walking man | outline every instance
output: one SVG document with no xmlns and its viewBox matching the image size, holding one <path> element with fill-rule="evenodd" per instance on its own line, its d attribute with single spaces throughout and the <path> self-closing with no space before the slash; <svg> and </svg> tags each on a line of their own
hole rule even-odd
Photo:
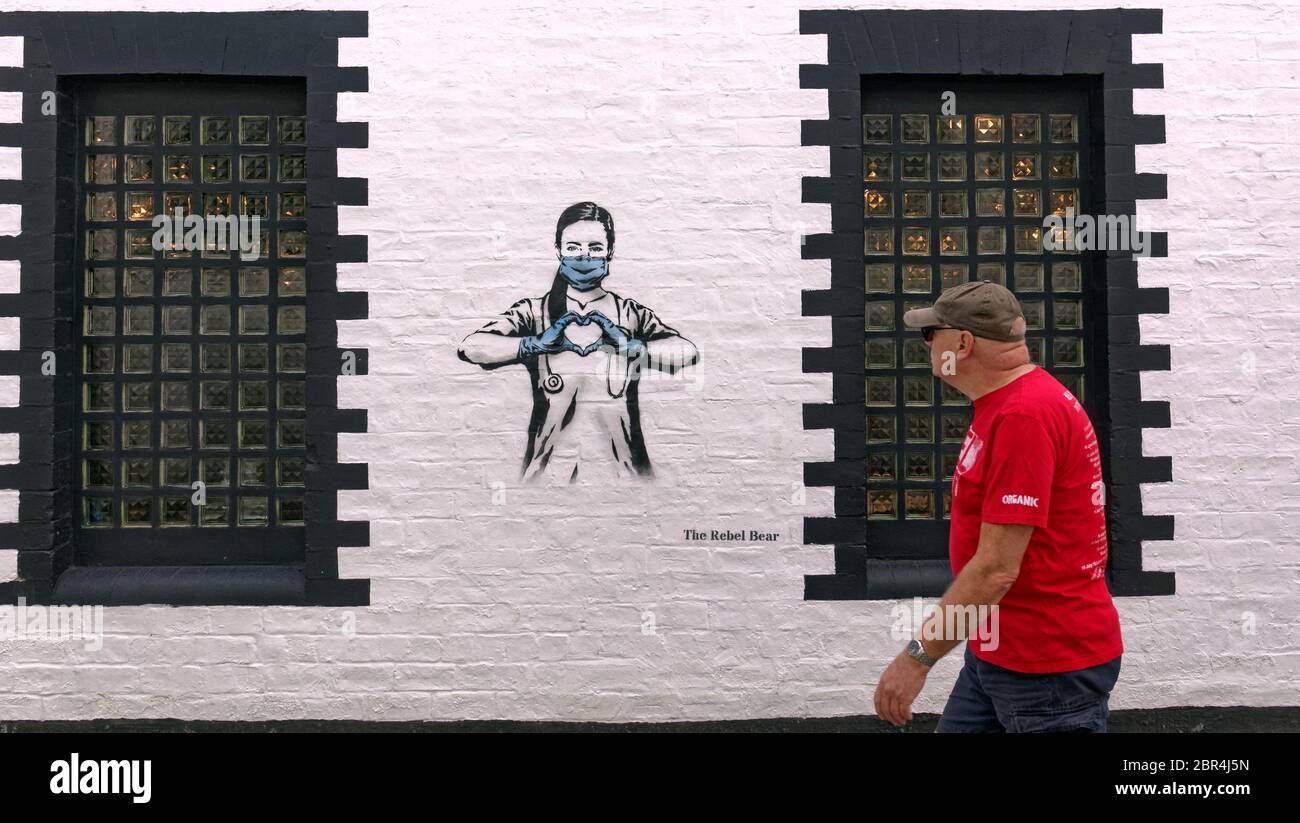
<svg viewBox="0 0 1300 823">
<path fill-rule="evenodd" d="M 1058 381 L 1032 363 L 1025 342 L 1025 323 L 1019 301 L 1002 285 L 980 280 L 946 290 L 932 307 L 905 312 L 904 324 L 921 330 L 930 348 L 933 374 L 971 398 L 975 416 L 964 441 L 953 478 L 949 550 L 954 579 L 928 623 L 883 673 L 874 695 L 876 714 L 899 727 L 911 719 L 911 706 L 934 662 L 967 638 L 964 665 L 938 724 L 938 732 L 1106 731 L 1109 695 L 1118 678 L 1123 649 L 1118 616 L 1105 582 L 1107 544 L 1101 464 L 1095 431 L 1083 407 Z M 995 605 L 994 634 L 985 643 L 977 613 Z M 954 637 L 937 630 L 948 612 L 958 616 Z"/>
</svg>

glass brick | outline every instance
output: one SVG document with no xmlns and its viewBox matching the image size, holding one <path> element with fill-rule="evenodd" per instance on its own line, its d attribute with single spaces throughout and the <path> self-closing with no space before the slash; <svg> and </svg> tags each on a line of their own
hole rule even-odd
<svg viewBox="0 0 1300 823">
<path fill-rule="evenodd" d="M 166 343 L 161 346 L 162 363 L 161 367 L 163 372 L 172 373 L 187 373 L 191 371 L 192 365 L 191 349 L 188 343 Z M 188 307 L 183 307 L 188 311 Z"/>
<path fill-rule="evenodd" d="M 155 215 L 155 195 L 151 192 L 127 192 L 125 196 L 127 219 L 134 221 L 151 221 Z"/>
<path fill-rule="evenodd" d="M 933 287 L 933 278 L 932 267 L 926 264 L 908 264 L 903 267 L 902 290 L 906 293 L 920 293 L 927 294 L 931 292 Z"/>
<path fill-rule="evenodd" d="M 111 260 L 117 257 L 117 232 L 111 229 L 95 229 L 87 232 L 86 253 L 89 260 Z"/>
<path fill-rule="evenodd" d="M 1085 379 L 1083 374 L 1075 373 L 1070 374 L 1058 374 L 1054 375 L 1059 382 L 1080 402 L 1084 402 L 1085 398 L 1084 391 L 1084 383 Z"/>
<path fill-rule="evenodd" d="M 1005 234 L 1005 228 L 1001 226 L 980 226 L 977 230 L 977 254 L 984 255 L 1004 254 L 1006 249 Z"/>
<path fill-rule="evenodd" d="M 114 346 L 110 344 L 86 344 L 83 348 L 83 371 L 87 374 L 110 374 L 114 372 L 115 356 Z"/>
<path fill-rule="evenodd" d="M 152 335 L 154 330 L 154 313 L 152 305 L 128 305 L 123 307 L 123 333 L 127 335 Z"/>
<path fill-rule="evenodd" d="M 1018 153 L 1013 153 L 1012 172 L 1012 179 L 1017 180 L 1038 180 L 1040 175 L 1039 155 L 1035 153 Z"/>
<path fill-rule="evenodd" d="M 1002 115 L 978 114 L 974 118 L 974 138 L 976 143 L 998 143 L 1003 141 L 1003 119 Z"/>
<path fill-rule="evenodd" d="M 278 484 L 284 486 L 301 486 L 305 484 L 305 459 L 301 457 L 279 457 L 277 461 Z"/>
<path fill-rule="evenodd" d="M 264 497 L 239 497 L 239 504 L 238 525 L 243 526 L 266 526 L 268 521 L 268 499 Z"/>
<path fill-rule="evenodd" d="M 203 193 L 203 211 L 205 216 L 229 216 L 231 213 L 231 195 L 228 193 Z"/>
<path fill-rule="evenodd" d="M 1038 225 L 1015 225 L 1014 230 L 1014 246 L 1016 254 L 1040 254 L 1044 253 L 1042 234 L 1042 227 Z"/>
<path fill-rule="evenodd" d="M 124 344 L 123 349 L 123 371 L 127 373 L 148 373 L 153 371 L 153 344 Z"/>
<path fill-rule="evenodd" d="M 255 216 L 264 219 L 269 218 L 269 194 L 256 192 L 247 192 L 240 195 L 240 213 L 250 217 Z"/>
<path fill-rule="evenodd" d="M 926 181 L 930 180 L 929 161 L 929 154 L 924 152 L 917 153 L 903 153 L 902 161 L 901 179 L 907 181 Z"/>
<path fill-rule="evenodd" d="M 87 298 L 100 299 L 112 298 L 115 294 L 115 269 L 102 267 L 86 270 L 86 294 Z"/>
<path fill-rule="evenodd" d="M 124 141 L 126 145 L 144 145 L 153 144 L 155 140 L 155 118 L 151 116 L 125 116 Z"/>
<path fill-rule="evenodd" d="M 191 483 L 190 476 L 190 462 L 189 458 L 169 457 L 159 459 L 161 484 L 165 486 L 182 487 L 189 487 Z"/>
<path fill-rule="evenodd" d="M 192 410 L 190 383 L 186 381 L 163 381 L 162 386 L 162 410 L 169 412 L 186 412 Z"/>
<path fill-rule="evenodd" d="M 931 201 L 930 192 L 922 190 L 907 190 L 902 193 L 903 212 L 902 216 L 908 218 L 921 218 L 930 216 Z"/>
<path fill-rule="evenodd" d="M 1057 337 L 1052 340 L 1053 366 L 1058 367 L 1082 367 L 1084 363 L 1082 343 L 1082 339 L 1077 337 Z"/>
<path fill-rule="evenodd" d="M 907 414 L 905 418 L 905 441 L 911 443 L 929 443 L 934 441 L 934 423 L 933 416 L 929 414 Z"/>
<path fill-rule="evenodd" d="M 872 189 L 864 189 L 864 207 L 868 217 L 893 217 L 893 206 L 892 195 L 888 190 Z"/>
<path fill-rule="evenodd" d="M 921 337 L 909 337 L 904 340 L 903 348 L 904 368 L 931 368 L 931 363 L 930 349 Z"/>
<path fill-rule="evenodd" d="M 127 268 L 124 273 L 124 297 L 153 297 L 153 270 L 148 268 Z"/>
<path fill-rule="evenodd" d="M 975 157 L 975 179 L 980 181 L 997 180 L 1003 179 L 1003 152 L 976 152 Z"/>
<path fill-rule="evenodd" d="M 977 267 L 977 280 L 984 280 L 1006 286 L 1006 277 L 1005 264 L 1000 263 L 980 263 Z"/>
<path fill-rule="evenodd" d="M 266 381 L 239 381 L 239 411 L 254 411 L 267 410 L 269 403 L 269 387 Z"/>
<path fill-rule="evenodd" d="M 891 415 L 867 415 L 867 443 L 895 443 L 896 418 Z"/>
<path fill-rule="evenodd" d="M 295 116 L 281 116 L 278 122 L 280 144 L 301 145 L 306 144 L 305 131 L 305 117 Z"/>
<path fill-rule="evenodd" d="M 889 152 L 866 152 L 863 156 L 863 178 L 865 182 L 887 182 L 893 179 L 893 166 L 892 162 L 893 154 Z M 281 208 L 282 213 L 284 201 L 282 193 Z"/>
<path fill-rule="evenodd" d="M 975 208 L 977 217 L 1005 217 L 1005 190 L 1000 188 L 978 188 L 975 193 Z"/>
<path fill-rule="evenodd" d="M 305 524 L 305 503 L 303 497 L 291 496 L 280 496 L 278 500 L 278 522 L 284 526 L 299 526 Z"/>
<path fill-rule="evenodd" d="M 161 527 L 178 527 L 191 525 L 190 510 L 190 502 L 187 496 L 163 496 L 160 512 Z"/>
<path fill-rule="evenodd" d="M 241 172 L 240 177 L 242 181 L 253 182 L 269 181 L 270 171 L 270 163 L 268 155 L 262 154 L 249 155 L 241 155 Z"/>
<path fill-rule="evenodd" d="M 952 496 L 951 491 L 945 490 L 943 493 L 943 508 L 942 513 L 943 519 L 951 519 L 951 504 Z"/>
<path fill-rule="evenodd" d="M 959 182 L 966 180 L 967 168 L 966 154 L 962 152 L 940 152 L 938 163 L 938 180 L 948 182 Z"/>
<path fill-rule="evenodd" d="M 904 377 L 904 403 L 909 406 L 922 405 L 932 405 L 934 400 L 933 393 L 934 379 L 928 375 L 923 377 Z"/>
<path fill-rule="evenodd" d="M 887 144 L 892 142 L 891 122 L 892 118 L 890 114 L 864 114 L 862 118 L 863 128 L 863 142 L 869 144 Z"/>
<path fill-rule="evenodd" d="M 128 412 L 135 411 L 153 411 L 152 392 L 153 384 L 145 382 L 124 384 L 123 403 L 123 409 Z"/>
<path fill-rule="evenodd" d="M 1078 189 L 1051 189 L 1049 196 L 1050 207 L 1053 214 L 1065 217 L 1068 211 L 1078 212 Z"/>
<path fill-rule="evenodd" d="M 240 116 L 239 121 L 239 142 L 244 145 L 268 145 L 270 138 L 270 118 L 266 116 Z"/>
<path fill-rule="evenodd" d="M 232 181 L 232 165 L 230 155 L 203 155 L 201 164 L 202 172 L 202 179 L 204 183 L 227 183 Z"/>
<path fill-rule="evenodd" d="M 270 430 L 267 422 L 263 420 L 241 420 L 238 424 L 238 441 L 240 449 L 266 449 L 269 445 Z"/>
<path fill-rule="evenodd" d="M 89 192 L 87 196 L 87 203 L 86 207 L 87 219 L 92 222 L 112 222 L 118 220 L 117 195 L 112 192 Z"/>
<path fill-rule="evenodd" d="M 187 269 L 166 269 L 164 272 L 162 293 L 164 297 L 173 297 L 190 296 L 192 291 L 192 273 Z"/>
<path fill-rule="evenodd" d="M 150 259 L 154 258 L 153 237 L 153 229 L 127 229 L 125 233 L 126 249 L 125 257 L 129 259 Z"/>
<path fill-rule="evenodd" d="M 939 251 L 940 255 L 964 256 L 968 254 L 967 231 L 966 227 L 942 226 L 939 231 Z"/>
<path fill-rule="evenodd" d="M 1013 275 L 1014 291 L 1019 292 L 1041 292 L 1044 288 L 1044 275 L 1043 264 L 1035 262 L 1029 263 L 1018 262 L 1014 266 Z"/>
<path fill-rule="evenodd" d="M 94 528 L 112 527 L 113 523 L 113 499 L 109 497 L 88 497 L 83 499 L 83 525 Z"/>
<path fill-rule="evenodd" d="M 244 335 L 269 334 L 269 307 L 265 305 L 244 305 L 239 307 L 239 334 Z"/>
<path fill-rule="evenodd" d="M 200 118 L 202 141 L 203 145 L 211 145 L 228 144 L 231 140 L 231 129 L 230 118 L 225 116 L 205 116 Z"/>
<path fill-rule="evenodd" d="M 281 380 L 278 384 L 279 401 L 278 405 L 281 410 L 306 410 L 306 385 L 304 381 L 298 380 Z"/>
<path fill-rule="evenodd" d="M 886 263 L 865 264 L 865 290 L 869 293 L 893 293 L 893 265 Z"/>
<path fill-rule="evenodd" d="M 1081 301 L 1073 300 L 1054 300 L 1053 305 L 1054 329 L 1059 330 L 1077 330 L 1082 329 L 1082 313 L 1083 309 Z"/>
<path fill-rule="evenodd" d="M 968 281 L 969 277 L 969 267 L 965 264 L 945 263 L 940 266 L 941 290 L 942 292 Z"/>
<path fill-rule="evenodd" d="M 229 460 L 225 458 L 203 458 L 200 462 L 200 476 L 206 486 L 219 487 L 226 487 L 230 486 Z"/>
<path fill-rule="evenodd" d="M 903 228 L 902 243 L 902 254 L 907 255 L 928 255 L 930 251 L 930 234 L 928 228 L 917 226 Z"/>
<path fill-rule="evenodd" d="M 229 420 L 204 419 L 199 421 L 199 427 L 200 447 L 204 449 L 229 449 L 231 445 Z"/>
<path fill-rule="evenodd" d="M 945 413 L 941 416 L 942 440 L 946 443 L 962 443 L 970 425 L 970 415 L 963 413 Z"/>
<path fill-rule="evenodd" d="M 278 357 L 277 362 L 277 369 L 282 372 L 306 372 L 307 356 L 306 344 L 300 343 L 282 343 L 277 346 Z"/>
<path fill-rule="evenodd" d="M 1036 114 L 1012 114 L 1011 119 L 1011 130 L 1012 142 L 1021 143 L 1040 143 L 1040 116 Z"/>
<path fill-rule="evenodd" d="M 122 461 L 122 480 L 124 487 L 147 488 L 152 487 L 153 481 L 152 460 L 145 458 L 129 458 Z"/>
<path fill-rule="evenodd" d="M 935 519 L 934 503 L 935 495 L 934 490 L 919 490 L 909 489 L 904 491 L 905 497 L 905 518 L 910 520 L 921 519 Z"/>
<path fill-rule="evenodd" d="M 896 382 L 894 377 L 868 377 L 867 378 L 866 395 L 866 406 L 894 406 L 896 401 L 895 396 Z"/>
<path fill-rule="evenodd" d="M 201 370 L 206 373 L 211 372 L 231 372 L 231 344 L 215 344 L 205 343 L 200 345 L 200 358 Z"/>
<path fill-rule="evenodd" d="M 84 422 L 83 427 L 83 449 L 90 451 L 112 450 L 114 444 L 113 429 L 113 424 L 106 422 Z"/>
<path fill-rule="evenodd" d="M 1078 143 L 1077 130 L 1077 119 L 1075 115 L 1061 114 L 1050 114 L 1049 119 L 1050 140 L 1054 143 Z"/>
<path fill-rule="evenodd" d="M 901 114 L 900 119 L 901 142 L 908 143 L 929 143 L 929 116 L 925 114 Z"/>
<path fill-rule="evenodd" d="M 152 420 L 125 420 L 122 424 L 122 449 L 127 450 L 147 450 L 152 448 Z"/>
<path fill-rule="evenodd" d="M 263 486 L 268 485 L 269 479 L 268 459 L 264 458 L 248 458 L 242 457 L 238 460 L 239 472 L 239 486 Z"/>
<path fill-rule="evenodd" d="M 86 118 L 86 144 L 90 146 L 113 146 L 117 144 L 116 135 L 116 117 L 108 116 L 94 116 Z"/>
<path fill-rule="evenodd" d="M 108 460 L 91 459 L 83 461 L 83 488 L 112 488 L 114 484 L 112 465 Z"/>
<path fill-rule="evenodd" d="M 1080 264 L 1076 262 L 1053 262 L 1052 267 L 1052 288 L 1054 292 L 1081 292 L 1081 275 Z"/>
<path fill-rule="evenodd" d="M 190 434 L 190 421 L 186 419 L 179 420 L 175 419 L 163 420 L 161 431 L 163 449 L 186 449 L 190 448 L 191 439 Z"/>
<path fill-rule="evenodd" d="M 1044 303 L 1040 300 L 1035 300 L 1031 301 L 1021 301 L 1022 312 L 1026 322 L 1026 328 L 1034 330 L 1040 330 L 1044 328 Z"/>
<path fill-rule="evenodd" d="M 869 482 L 890 482 L 897 480 L 897 456 L 891 452 L 878 452 L 868 455 L 867 470 Z"/>
<path fill-rule="evenodd" d="M 192 213 L 192 206 L 191 195 L 186 192 L 164 192 L 164 212 L 169 216 L 174 218 L 178 209 L 182 217 L 187 216 Z"/>
<path fill-rule="evenodd" d="M 115 309 L 111 306 L 91 306 L 85 308 L 83 334 L 90 336 L 112 336 L 115 332 Z"/>
<path fill-rule="evenodd" d="M 306 297 L 306 280 L 305 269 L 296 267 L 281 269 L 278 281 L 278 296 L 283 297 Z"/>
<path fill-rule="evenodd" d="M 866 331 L 892 331 L 894 327 L 895 307 L 893 301 L 867 301 L 866 306 Z"/>
<path fill-rule="evenodd" d="M 188 155 L 168 155 L 164 157 L 165 183 L 192 183 L 193 177 L 192 158 Z"/>
<path fill-rule="evenodd" d="M 1078 152 L 1055 152 L 1049 154 L 1047 164 L 1050 179 L 1074 179 L 1078 177 Z"/>
<path fill-rule="evenodd" d="M 87 159 L 86 174 L 86 182 L 95 185 L 111 185 L 117 182 L 117 159 L 115 155 L 89 155 Z"/>
<path fill-rule="evenodd" d="M 200 506 L 200 527 L 220 527 L 229 526 L 231 514 L 229 503 L 229 498 L 222 496 L 214 497 L 209 495 L 204 506 Z"/>
<path fill-rule="evenodd" d="M 937 141 L 941 143 L 966 143 L 966 120 L 964 115 L 942 115 L 937 117 L 936 124 L 936 131 Z"/>
<path fill-rule="evenodd" d="M 893 339 L 888 338 L 867 338 L 866 343 L 866 368 L 871 369 L 892 369 L 895 365 L 895 351 Z"/>
<path fill-rule="evenodd" d="M 227 269 L 203 268 L 201 272 L 201 294 L 205 297 L 226 297 L 231 295 L 231 274 Z"/>
<path fill-rule="evenodd" d="M 1041 215 L 1041 192 L 1036 189 L 1024 189 L 1018 188 L 1013 190 L 1014 215 L 1018 217 L 1035 217 Z"/>
<path fill-rule="evenodd" d="M 282 192 L 279 196 L 279 217 L 284 220 L 303 219 L 307 218 L 307 201 L 306 194 L 302 192 Z"/>
<path fill-rule="evenodd" d="M 940 391 L 941 403 L 946 406 L 952 406 L 969 405 L 969 399 L 957 389 L 944 382 L 940 382 Z"/>
<path fill-rule="evenodd" d="M 185 145 L 192 143 L 192 118 L 188 116 L 165 116 L 163 122 L 164 145 Z"/>
<path fill-rule="evenodd" d="M 280 154 L 279 159 L 279 181 L 287 183 L 306 181 L 306 157 L 302 154 Z"/>
<path fill-rule="evenodd" d="M 940 218 L 964 218 L 968 216 L 966 191 L 962 190 L 939 191 L 938 200 L 938 210 Z"/>
<path fill-rule="evenodd" d="M 125 164 L 124 183 L 145 183 L 152 182 L 154 177 L 153 162 L 153 157 L 149 155 L 126 155 Z"/>
<path fill-rule="evenodd" d="M 306 258 L 307 231 L 299 230 L 287 230 L 283 229 L 278 232 L 278 253 L 281 258 Z"/>
<path fill-rule="evenodd" d="M 148 527 L 152 525 L 152 518 L 153 502 L 151 498 L 143 497 L 129 497 L 122 500 L 122 527 Z"/>
<path fill-rule="evenodd" d="M 905 479 L 909 481 L 934 481 L 934 456 L 932 452 L 926 452 L 908 452 L 905 457 Z"/>
<path fill-rule="evenodd" d="M 231 406 L 231 392 L 230 383 L 226 381 L 200 381 L 200 408 L 204 410 L 229 410 Z"/>
<path fill-rule="evenodd" d="M 83 410 L 87 412 L 110 412 L 114 410 L 115 402 L 115 383 L 83 383 Z"/>
<path fill-rule="evenodd" d="M 893 230 L 889 228 L 867 228 L 864 234 L 864 252 L 868 255 L 891 255 L 893 251 Z"/>
<path fill-rule="evenodd" d="M 897 505 L 897 491 L 869 491 L 867 497 L 868 519 L 887 520 L 893 520 L 897 519 L 898 510 Z"/>
<path fill-rule="evenodd" d="M 1035 364 L 1041 367 L 1046 367 L 1045 352 L 1045 339 L 1041 337 L 1026 337 L 1026 345 L 1029 352 L 1031 361 Z"/>
<path fill-rule="evenodd" d="M 952 481 L 959 456 L 958 452 L 945 452 L 941 454 L 941 461 L 944 481 Z"/>
<path fill-rule="evenodd" d="M 200 335 L 229 335 L 231 330 L 231 320 L 229 306 L 221 305 L 205 305 L 200 308 Z"/>
<path fill-rule="evenodd" d="M 246 372 L 264 372 L 268 370 L 269 362 L 268 344 L 250 344 L 240 343 L 239 348 L 239 360 L 240 370 Z"/>
<path fill-rule="evenodd" d="M 305 421 L 299 420 L 280 420 L 278 424 L 278 444 L 280 448 L 299 448 L 305 446 L 305 436 L 306 430 Z"/>
</svg>

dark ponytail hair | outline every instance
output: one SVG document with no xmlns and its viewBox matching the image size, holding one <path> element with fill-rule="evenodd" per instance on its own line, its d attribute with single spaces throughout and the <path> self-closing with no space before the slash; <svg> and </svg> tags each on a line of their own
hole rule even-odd
<svg viewBox="0 0 1300 823">
<path fill-rule="evenodd" d="M 558 219 L 555 236 L 555 247 L 559 250 L 564 229 L 574 223 L 587 220 L 596 220 L 605 228 L 607 257 L 612 257 L 615 239 L 613 219 L 609 211 L 589 200 L 572 205 L 564 210 Z M 567 284 L 562 275 L 557 271 L 547 298 L 547 312 L 550 322 L 554 323 L 567 309 L 566 297 L 567 291 Z"/>
</svg>

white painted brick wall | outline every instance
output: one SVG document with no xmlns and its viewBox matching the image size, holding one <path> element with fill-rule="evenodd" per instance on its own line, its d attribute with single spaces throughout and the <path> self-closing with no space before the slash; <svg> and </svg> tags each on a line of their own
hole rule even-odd
<svg viewBox="0 0 1300 823">
<path fill-rule="evenodd" d="M 340 209 L 341 231 L 369 234 L 370 264 L 340 266 L 340 286 L 370 291 L 370 320 L 341 323 L 340 344 L 371 349 L 370 376 L 339 379 L 341 405 L 370 408 L 370 433 L 340 437 L 341 460 L 370 462 L 370 490 L 341 494 L 341 517 L 372 520 L 372 547 L 341 550 L 342 574 L 373 578 L 372 607 L 360 609 L 112 608 L 104 648 L 0 641 L 0 718 L 94 717 L 643 720 L 868 714 L 873 683 L 899 647 L 889 636 L 892 602 L 803 602 L 803 575 L 833 570 L 830 547 L 802 545 L 802 517 L 832 513 L 831 491 L 811 488 L 803 505 L 794 503 L 804 461 L 831 457 L 830 433 L 801 431 L 801 404 L 829 399 L 830 377 L 800 373 L 801 348 L 829 343 L 829 322 L 800 316 L 800 291 L 828 284 L 828 263 L 800 260 L 798 235 L 829 229 L 829 207 L 800 204 L 800 177 L 826 174 L 826 148 L 799 146 L 800 120 L 826 117 L 825 91 L 799 89 L 798 64 L 824 61 L 825 37 L 798 35 L 798 2 L 607 1 L 585 5 L 496 1 L 468 4 L 336 3 L 370 10 L 370 39 L 342 43 L 343 63 L 369 66 L 370 93 L 340 96 L 340 116 L 370 122 L 370 148 L 339 153 L 340 174 L 370 178 L 370 207 Z M 1119 599 L 1127 651 L 1112 707 L 1295 704 L 1300 678 L 1296 532 L 1300 531 L 1297 234 L 1300 230 L 1300 42 L 1286 24 L 1294 3 L 1166 3 L 1164 34 L 1135 37 L 1135 60 L 1164 62 L 1167 89 L 1136 92 L 1136 111 L 1167 115 L 1168 144 L 1139 148 L 1139 171 L 1168 172 L 1170 200 L 1140 207 L 1170 239 L 1171 258 L 1141 262 L 1141 285 L 1170 288 L 1172 314 L 1142 319 L 1143 342 L 1171 344 L 1174 372 L 1145 376 L 1145 396 L 1172 401 L 1173 428 L 1147 434 L 1146 453 L 1174 456 L 1174 482 L 1144 489 L 1147 513 L 1177 515 L 1177 540 L 1146 545 L 1147 568 L 1178 573 L 1177 597 Z M 652 383 L 643 393 L 643 426 L 659 483 L 600 496 L 519 487 L 516 479 L 525 441 L 529 387 L 520 369 L 484 372 L 455 358 L 458 341 L 483 318 L 550 284 L 554 220 L 565 206 L 589 198 L 613 210 L 619 235 L 609 287 L 651 306 L 698 345 L 703 357 L 693 381 Z M 775 545 L 684 544 L 682 528 L 735 525 L 781 532 Z M 915 708 L 939 711 L 960 665 L 956 655 L 940 663 Z M 977 7 L 971 0 L 946 3 L 809 3 L 809 7 Z M 997 2 L 996 7 L 1113 7 L 1114 2 Z M 0 8 L 103 8 L 103 4 L 0 3 Z M 229 3 L 223 9 L 295 8 L 303 3 Z M 1242 635 L 1242 613 L 1257 614 L 1258 634 Z M 173 4 L 149 0 L 130 6 L 174 11 Z M 20 168 L 0 150 L 0 175 Z M 505 505 L 493 505 L 495 484 L 505 484 Z M 658 632 L 641 633 L 648 612 Z"/>
</svg>

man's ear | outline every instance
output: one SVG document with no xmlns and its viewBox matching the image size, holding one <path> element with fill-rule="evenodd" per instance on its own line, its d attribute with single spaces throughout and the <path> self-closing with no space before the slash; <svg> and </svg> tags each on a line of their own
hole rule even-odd
<svg viewBox="0 0 1300 823">
<path fill-rule="evenodd" d="M 974 335 L 968 331 L 962 330 L 959 336 L 959 346 L 957 352 L 958 356 L 963 358 L 968 357 L 972 354 L 974 343 Z"/>
</svg>

